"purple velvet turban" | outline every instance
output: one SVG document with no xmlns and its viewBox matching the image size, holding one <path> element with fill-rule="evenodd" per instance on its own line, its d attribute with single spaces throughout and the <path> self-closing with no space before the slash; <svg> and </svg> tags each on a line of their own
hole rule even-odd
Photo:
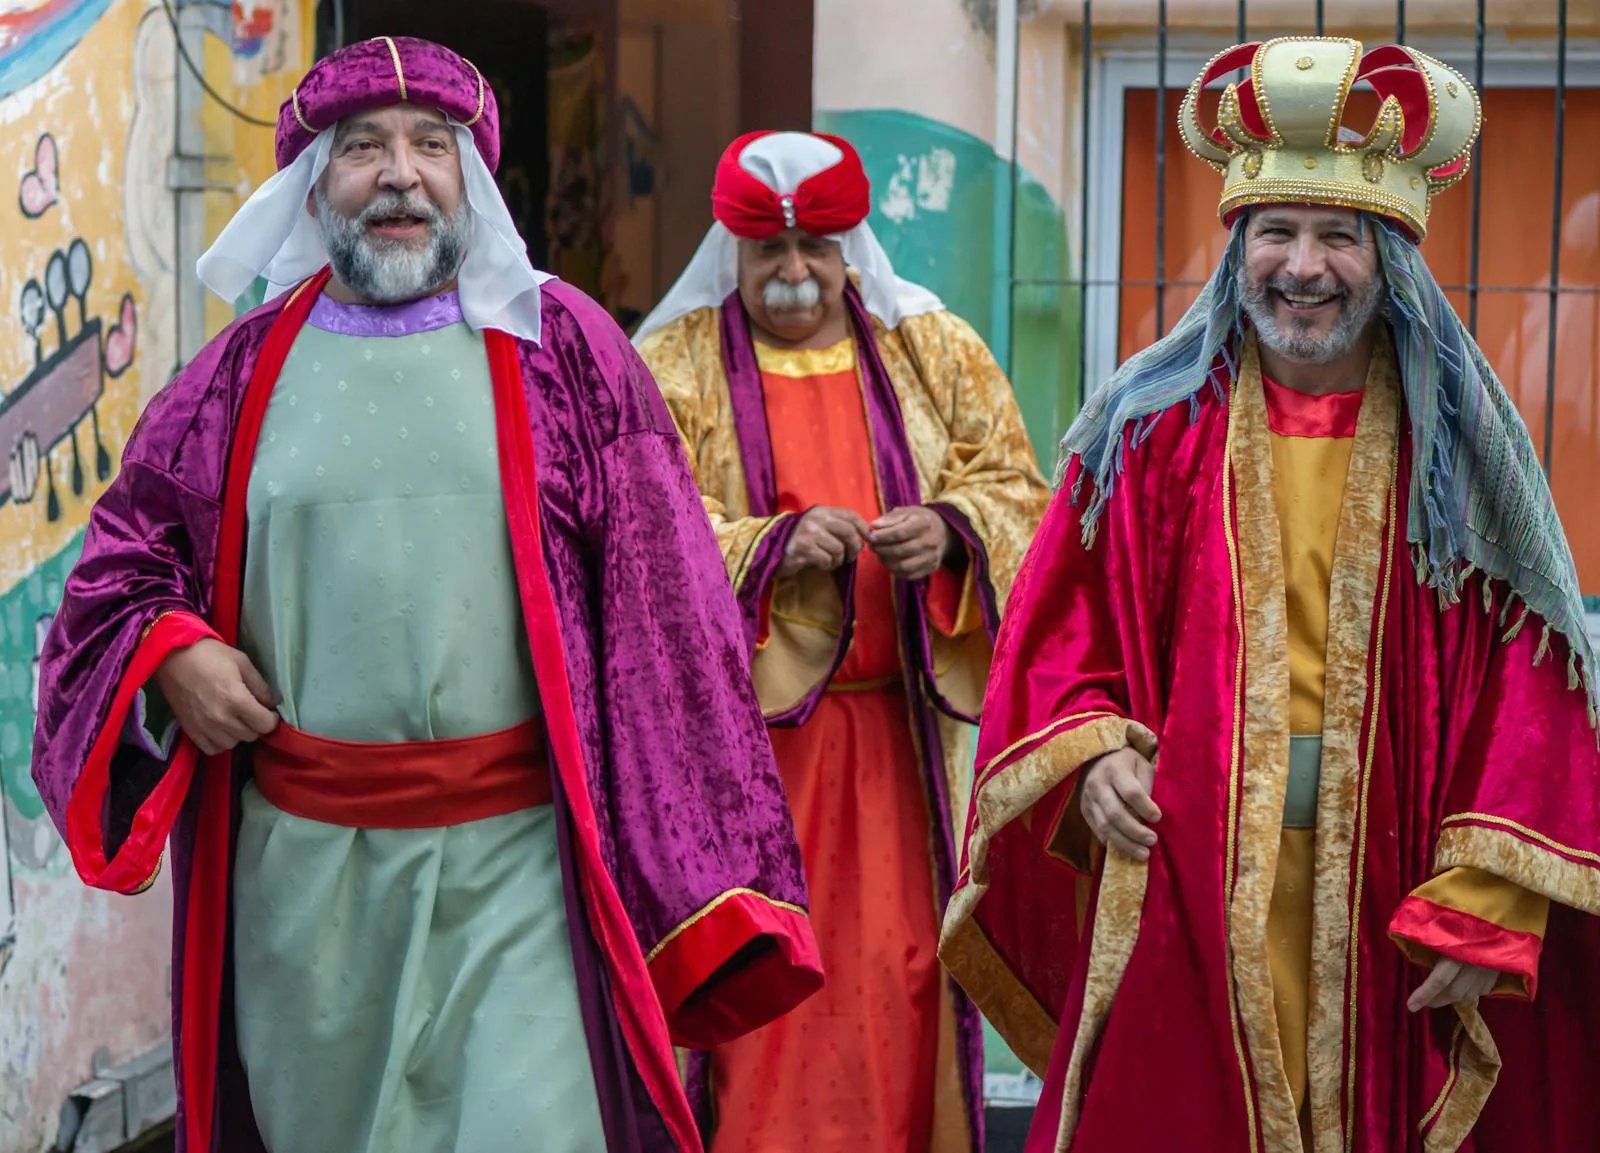
<svg viewBox="0 0 1600 1153">
<path fill-rule="evenodd" d="M 471 130 L 479 152 L 492 174 L 497 168 L 500 148 L 498 112 L 494 94 L 476 67 L 449 49 L 429 41 L 406 37 L 379 37 L 347 46 L 317 62 L 281 107 L 276 132 L 276 163 L 280 170 L 292 163 L 322 132 L 355 112 L 405 102 L 436 109 Z"/>
</svg>

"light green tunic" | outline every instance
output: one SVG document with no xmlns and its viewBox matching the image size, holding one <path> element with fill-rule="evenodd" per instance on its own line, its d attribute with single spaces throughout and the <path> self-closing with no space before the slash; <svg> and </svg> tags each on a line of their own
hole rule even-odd
<svg viewBox="0 0 1600 1153">
<path fill-rule="evenodd" d="M 237 1024 L 256 1120 L 271 1153 L 592 1153 L 605 1149 L 571 961 L 552 811 L 548 806 L 451 827 L 409 830 L 353 830 L 284 814 L 247 786 L 234 881 Z M 538 699 L 522 623 L 499 480 L 492 393 L 482 339 L 462 324 L 407 336 L 357 338 L 305 327 L 287 359 L 266 415 L 246 498 L 250 523 L 240 644 L 281 696 L 284 721 L 320 737 L 367 742 L 445 739 L 502 730 L 537 713 Z"/>
</svg>

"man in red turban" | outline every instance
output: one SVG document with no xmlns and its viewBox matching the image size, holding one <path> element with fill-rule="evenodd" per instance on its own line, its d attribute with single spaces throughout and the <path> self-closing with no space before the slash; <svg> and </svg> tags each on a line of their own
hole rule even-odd
<svg viewBox="0 0 1600 1153">
<path fill-rule="evenodd" d="M 969 727 L 976 717 L 1000 609 L 1048 497 L 1009 385 L 979 337 L 926 290 L 899 280 L 866 222 L 870 189 L 858 155 L 843 139 L 798 133 L 762 133 L 734 142 L 716 175 L 713 228 L 695 259 L 636 337 L 677 421 L 739 599 L 752 672 L 798 828 L 828 984 L 797 1012 L 696 1062 L 690 1087 L 714 1119 L 713 1150 L 973 1150 L 981 1140 L 981 1028 L 971 1004 L 943 976 L 935 955 L 939 913 L 956 879 L 953 839 L 970 779 Z"/>
<path fill-rule="evenodd" d="M 626 338 L 590 299 L 533 270 L 492 180 L 499 142 L 495 97 L 473 65 L 434 43 L 378 37 L 321 60 L 282 106 L 277 173 L 248 202 L 200 263 L 201 279 L 230 302 L 263 275 L 273 299 L 225 330 L 150 404 L 92 521 L 43 654 L 33 773 L 85 881 L 123 893 L 149 886 L 171 834 L 176 901 L 173 991 L 180 1149 L 193 1153 L 595 1153 L 699 1153 L 701 1145 L 673 1049 L 719 1045 L 782 1014 L 821 984 L 797 844 L 760 711 L 746 674 L 740 620 L 667 408 Z"/>
</svg>

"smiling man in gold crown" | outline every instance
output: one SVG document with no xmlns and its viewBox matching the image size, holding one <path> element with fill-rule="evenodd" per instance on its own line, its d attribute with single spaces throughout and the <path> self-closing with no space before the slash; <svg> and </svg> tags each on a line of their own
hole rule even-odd
<svg viewBox="0 0 1600 1153">
<path fill-rule="evenodd" d="M 1593 729 L 1597 686 L 1573 561 L 1528 436 L 1505 392 L 1419 254 L 1432 196 L 1463 176 L 1481 121 L 1476 93 L 1456 72 L 1408 48 L 1302 37 L 1238 47 L 1216 58 L 1191 89 L 1180 118 L 1189 147 L 1226 176 L 1220 213 L 1232 236 L 1221 266 L 1174 332 L 1130 360 L 1092 399 L 1064 441 L 1064 481 L 1013 589 L 986 698 L 961 877 L 945 921 L 940 955 L 1016 1050 L 1046 1079 L 1028 1153 L 1164 1153 L 1175 1149 L 1315 1153 L 1592 1148 L 1590 1135 L 1556 1131 L 1593 1056 L 1562 1052 L 1553 1012 L 1583 996 L 1572 960 L 1600 913 L 1600 758 Z M 1346 97 L 1363 81 L 1382 101 L 1371 127 L 1344 128 Z M 1507 1080 L 1544 1089 L 1533 1102 L 1489 1101 L 1504 1058 Z M 1201 120 L 1211 84 L 1242 69 L 1249 78 L 1224 90 L 1212 128 Z"/>
</svg>

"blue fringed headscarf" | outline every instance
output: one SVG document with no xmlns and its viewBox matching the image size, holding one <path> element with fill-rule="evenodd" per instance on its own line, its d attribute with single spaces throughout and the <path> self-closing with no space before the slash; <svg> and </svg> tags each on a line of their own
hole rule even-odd
<svg viewBox="0 0 1600 1153">
<path fill-rule="evenodd" d="M 1380 217 L 1369 217 L 1386 280 L 1385 312 L 1392 331 L 1417 461 L 1411 479 L 1406 528 L 1420 580 L 1439 591 L 1443 603 L 1456 603 L 1467 578 L 1477 571 L 1505 584 L 1525 606 L 1504 635 L 1510 641 L 1531 612 L 1569 643 L 1569 684 L 1586 686 L 1591 722 L 1596 721 L 1597 687 L 1576 570 L 1545 476 L 1525 426 L 1506 391 L 1432 275 L 1415 243 L 1395 225 Z M 1208 387 L 1222 400 L 1237 368 L 1236 349 L 1244 326 L 1238 291 L 1246 219 L 1240 217 L 1220 265 L 1193 305 L 1166 336 L 1127 361 L 1090 399 L 1062 441 L 1061 477 L 1070 458 L 1082 458 L 1083 466 L 1070 497 L 1076 504 L 1086 477 L 1094 483 L 1082 520 L 1084 542 L 1093 545 L 1097 521 L 1124 465 L 1124 452 L 1136 449 L 1162 414 L 1183 400 L 1197 416 L 1201 390 Z"/>
</svg>

